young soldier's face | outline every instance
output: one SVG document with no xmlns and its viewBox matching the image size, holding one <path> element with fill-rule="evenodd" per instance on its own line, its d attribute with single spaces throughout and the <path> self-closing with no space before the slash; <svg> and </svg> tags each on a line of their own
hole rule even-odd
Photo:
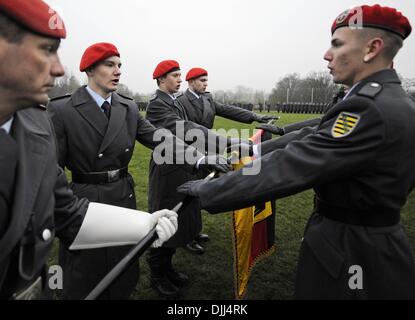
<svg viewBox="0 0 415 320">
<path fill-rule="evenodd" d="M 54 87 L 55 78 L 64 75 L 64 69 L 57 53 L 61 40 L 36 35 L 28 32 L 19 43 L 10 43 L 5 38 L 0 38 L 0 90 L 10 99 L 21 108 L 30 107 L 37 104 L 47 104 L 48 100 L 48 92 Z"/>
<path fill-rule="evenodd" d="M 91 70 L 88 74 L 88 84 L 98 93 L 103 95 L 107 95 L 117 90 L 120 81 L 121 71 L 121 61 L 119 57 L 113 56 L 101 62 Z"/>
<path fill-rule="evenodd" d="M 324 59 L 329 62 L 328 67 L 335 83 L 339 84 L 343 84 L 351 87 L 357 82 L 361 80 L 361 75 L 364 73 L 365 67 L 364 59 L 365 55 L 365 44 L 359 37 L 356 31 L 358 31 L 347 27 L 342 27 L 335 31 L 332 37 L 331 46 L 324 56 Z"/>
<path fill-rule="evenodd" d="M 208 86 L 208 76 L 203 76 L 196 79 L 193 79 L 189 81 L 189 87 L 194 91 L 198 93 L 205 93 Z"/>
<path fill-rule="evenodd" d="M 161 80 L 161 82 L 164 86 L 167 91 L 172 94 L 176 93 L 180 90 L 181 82 L 182 82 L 181 77 L 181 73 L 180 71 L 176 71 L 168 74 Z"/>
</svg>

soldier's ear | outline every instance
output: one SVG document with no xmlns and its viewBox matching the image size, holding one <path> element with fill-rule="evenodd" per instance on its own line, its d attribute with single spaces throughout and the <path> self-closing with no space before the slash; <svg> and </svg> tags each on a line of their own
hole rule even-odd
<svg viewBox="0 0 415 320">
<path fill-rule="evenodd" d="M 94 70 L 91 68 L 89 68 L 85 70 L 86 73 L 88 77 L 90 77 L 94 75 Z"/>
<path fill-rule="evenodd" d="M 88 77 L 90 76 L 94 76 L 96 68 L 98 64 L 94 64 L 96 65 L 93 65 L 87 68 L 85 71 Z"/>
<path fill-rule="evenodd" d="M 370 39 L 367 44 L 366 53 L 363 59 L 365 63 L 367 63 L 371 61 L 378 56 L 383 52 L 385 46 L 384 41 L 381 37 L 377 37 Z"/>
</svg>

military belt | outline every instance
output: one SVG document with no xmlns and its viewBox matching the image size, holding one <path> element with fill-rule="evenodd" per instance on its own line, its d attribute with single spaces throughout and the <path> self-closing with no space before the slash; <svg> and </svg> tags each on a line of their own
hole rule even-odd
<svg viewBox="0 0 415 320">
<path fill-rule="evenodd" d="M 400 220 L 400 216 L 399 212 L 394 212 L 394 211 L 383 207 L 373 208 L 373 210 L 365 210 L 347 207 L 334 206 L 318 199 L 316 202 L 316 212 L 325 217 L 332 220 L 348 224 L 367 227 L 373 227 L 377 228 L 382 227 L 389 227 L 398 224 Z"/>
<path fill-rule="evenodd" d="M 80 173 L 72 172 L 72 180 L 74 183 L 87 184 L 102 184 L 115 182 L 121 179 L 126 177 L 128 174 L 128 166 L 120 169 L 104 172 L 100 172 Z"/>
</svg>

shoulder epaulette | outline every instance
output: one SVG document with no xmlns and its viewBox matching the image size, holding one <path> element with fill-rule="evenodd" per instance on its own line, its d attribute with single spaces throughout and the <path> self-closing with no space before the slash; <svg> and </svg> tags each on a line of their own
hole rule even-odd
<svg viewBox="0 0 415 320">
<path fill-rule="evenodd" d="M 123 98 L 125 98 L 125 99 L 134 101 L 133 98 L 126 96 L 117 92 L 117 94 Z"/>
<path fill-rule="evenodd" d="M 176 99 L 177 99 L 183 96 L 185 94 L 183 92 L 179 93 L 176 97 Z"/>
<path fill-rule="evenodd" d="M 374 98 L 383 90 L 383 86 L 379 83 L 375 82 L 370 82 L 363 86 L 357 93 L 359 95 L 368 97 L 373 99 Z"/>
<path fill-rule="evenodd" d="M 60 100 L 62 99 L 71 97 L 72 94 L 65 94 L 65 95 L 57 97 L 50 99 L 50 101 L 55 101 Z"/>
</svg>

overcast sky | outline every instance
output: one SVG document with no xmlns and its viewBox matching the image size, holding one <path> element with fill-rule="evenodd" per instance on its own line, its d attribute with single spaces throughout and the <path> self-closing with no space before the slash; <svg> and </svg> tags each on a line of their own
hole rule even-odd
<svg viewBox="0 0 415 320">
<path fill-rule="evenodd" d="M 172 59 L 179 61 L 184 75 L 191 67 L 205 67 L 209 73 L 209 90 L 232 90 L 238 85 L 247 86 L 257 90 L 271 91 L 278 79 L 289 73 L 297 72 L 304 76 L 311 71 L 325 71 L 328 65 L 322 58 L 330 43 L 330 27 L 335 18 L 346 9 L 363 4 L 380 4 L 394 7 L 403 12 L 415 27 L 415 12 L 413 0 L 383 0 L 359 2 L 346 0 L 322 0 L 317 1 L 295 0 L 209 0 L 202 1 L 192 0 L 71 0 L 45 0 L 60 13 L 67 27 L 68 37 L 62 43 L 60 53 L 63 64 L 82 82 L 87 77 L 78 71 L 80 58 L 87 47 L 95 42 L 110 42 L 116 45 L 120 52 L 123 65 L 121 81 L 134 91 L 141 93 L 152 93 L 156 88 L 156 83 L 152 79 L 152 74 L 155 67 L 161 60 Z M 404 47 L 395 62 L 395 67 L 403 76 L 415 78 L 415 31 L 406 41 Z M 182 89 L 187 88 L 184 83 Z"/>
</svg>

